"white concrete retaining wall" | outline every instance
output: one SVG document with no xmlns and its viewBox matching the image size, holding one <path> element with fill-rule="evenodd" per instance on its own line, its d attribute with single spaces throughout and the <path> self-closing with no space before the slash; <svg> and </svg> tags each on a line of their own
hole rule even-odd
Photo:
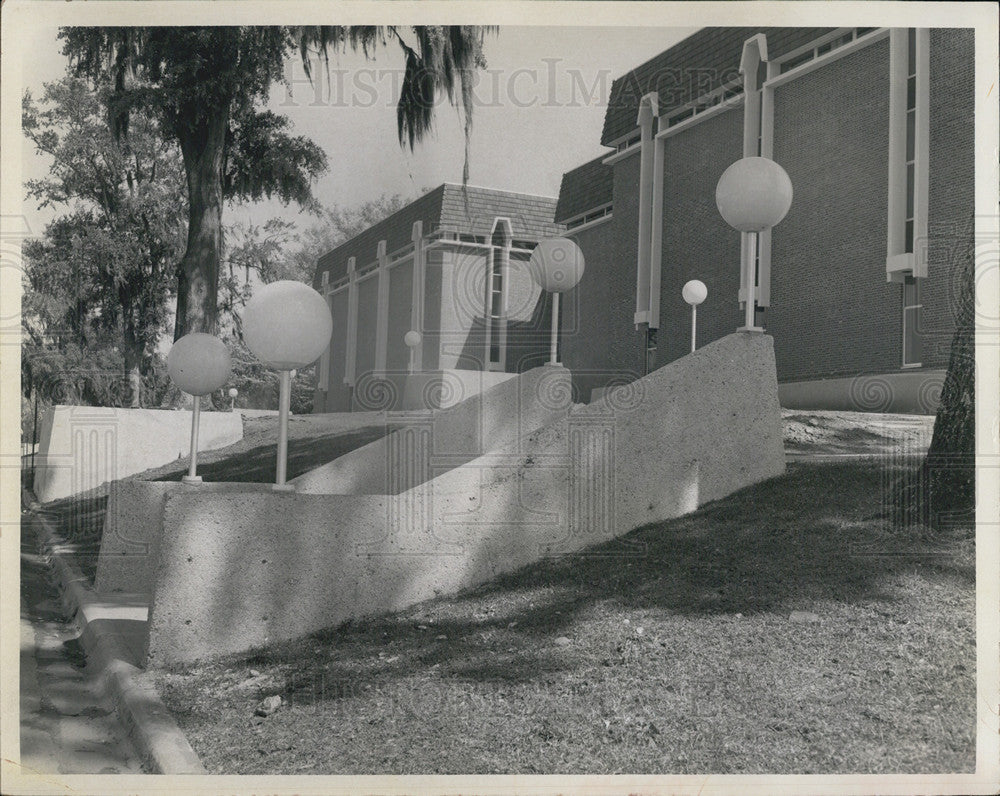
<svg viewBox="0 0 1000 796">
<path fill-rule="evenodd" d="M 56 405 L 47 412 L 42 421 L 39 454 L 36 458 L 34 490 L 39 501 L 43 503 L 81 493 L 190 455 L 191 411 L 182 411 Z M 199 451 L 208 451 L 233 444 L 243 438 L 243 422 L 240 413 L 203 411 L 200 416 Z"/>
<path fill-rule="evenodd" d="M 543 366 L 526 372 L 517 378 L 507 379 L 448 408 L 425 413 L 407 412 L 389 416 L 389 422 L 405 422 L 405 427 L 292 480 L 299 493 L 330 494 L 397 494 L 489 451 L 513 445 L 533 431 L 564 413 L 568 407 L 571 391 L 570 372 L 562 367 Z"/>
<path fill-rule="evenodd" d="M 739 333 L 720 339 L 587 407 L 564 408 L 559 418 L 533 433 L 398 494 L 304 494 L 264 492 L 175 493 L 168 496 L 150 620 L 149 660 L 154 665 L 205 658 L 295 637 L 351 619 L 397 609 L 477 584 L 545 556 L 563 554 L 625 533 L 640 525 L 674 517 L 747 485 L 783 473 L 784 461 L 772 342 L 766 335 Z"/>
<path fill-rule="evenodd" d="M 937 411 L 946 372 L 942 369 L 928 369 L 856 376 L 856 377 L 794 382 L 779 384 L 779 396 L 782 407 L 789 409 L 811 409 L 934 415 Z"/>
<path fill-rule="evenodd" d="M 444 409 L 455 405 L 470 397 L 488 390 L 496 385 L 518 377 L 517 373 L 455 369 L 428 371 L 403 375 L 401 381 L 402 386 L 400 408 L 404 410 L 425 410 Z"/>
<path fill-rule="evenodd" d="M 94 586 L 97 592 L 151 594 L 157 573 L 160 540 L 162 536 L 164 507 L 168 496 L 179 495 L 183 499 L 201 493 L 271 491 L 271 484 L 204 482 L 200 484 L 187 484 L 176 481 L 152 481 L 126 480 L 111 483 Z"/>
</svg>

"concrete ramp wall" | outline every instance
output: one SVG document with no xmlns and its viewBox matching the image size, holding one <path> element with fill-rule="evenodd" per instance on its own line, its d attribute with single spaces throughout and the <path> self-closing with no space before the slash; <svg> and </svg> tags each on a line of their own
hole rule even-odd
<svg viewBox="0 0 1000 796">
<path fill-rule="evenodd" d="M 36 459 L 34 490 L 39 501 L 44 503 L 82 493 L 103 485 L 190 455 L 191 411 L 181 411 L 57 405 L 46 413 L 41 424 L 39 455 Z M 230 445 L 244 438 L 242 416 L 235 412 L 201 412 L 199 429 L 199 451 L 208 451 Z"/>
<path fill-rule="evenodd" d="M 564 413 L 569 406 L 571 387 L 570 373 L 563 367 L 543 366 L 526 372 L 519 377 L 507 379 L 450 407 L 424 413 L 412 412 L 386 415 L 390 423 L 401 422 L 405 427 L 292 480 L 299 494 L 399 494 L 492 449 L 514 447 L 531 432 Z"/>
<path fill-rule="evenodd" d="M 703 503 L 785 471 L 772 341 L 760 334 L 737 333 L 721 339 L 586 407 L 565 407 L 555 419 L 504 448 L 495 449 L 397 494 L 314 494 L 262 492 L 176 493 L 168 496 L 150 620 L 149 654 L 152 665 L 194 660 L 292 638 L 351 619 L 394 610 L 478 584 L 543 557 L 564 554 L 625 533 L 640 525 L 679 516 Z"/>
<path fill-rule="evenodd" d="M 111 483 L 94 585 L 97 592 L 151 594 L 157 574 L 160 541 L 162 537 L 164 509 L 168 496 L 177 495 L 183 500 L 200 493 L 236 492 L 242 494 L 258 491 L 271 491 L 271 484 L 216 482 L 205 482 L 195 485 L 174 481 L 153 481 L 126 480 Z"/>
</svg>

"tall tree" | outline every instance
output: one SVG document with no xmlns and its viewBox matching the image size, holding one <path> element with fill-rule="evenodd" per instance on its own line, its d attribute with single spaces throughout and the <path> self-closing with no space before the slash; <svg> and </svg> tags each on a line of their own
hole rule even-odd
<svg viewBox="0 0 1000 796">
<path fill-rule="evenodd" d="M 174 282 L 174 264 L 182 248 L 185 218 L 183 172 L 177 148 L 164 140 L 154 120 L 137 115 L 128 139 L 114 139 L 106 123 L 110 93 L 92 91 L 82 79 L 70 77 L 46 85 L 38 102 L 28 92 L 22 101 L 22 127 L 38 152 L 52 158 L 48 177 L 27 182 L 27 194 L 41 205 L 67 210 L 48 225 L 42 239 L 29 242 L 24 249 L 26 278 L 25 327 L 29 342 L 26 357 L 30 364 L 31 352 L 78 349 L 80 358 L 97 345 L 120 349 L 134 407 L 141 404 L 142 372 L 169 320 L 166 307 Z"/>
<path fill-rule="evenodd" d="M 915 525 L 924 525 L 940 532 L 974 527 L 976 496 L 975 411 L 975 331 L 976 311 L 974 237 L 971 226 L 957 235 L 955 239 L 962 242 L 951 251 L 956 276 L 955 329 L 951 344 L 949 362 L 943 385 L 929 449 L 920 466 L 897 481 L 895 498 L 891 507 L 900 528 L 908 530 Z"/>
<path fill-rule="evenodd" d="M 314 53 L 326 60 L 330 52 L 354 48 L 369 55 L 394 42 L 404 54 L 405 68 L 397 110 L 397 130 L 401 144 L 412 146 L 430 129 L 435 102 L 443 92 L 465 117 L 467 171 L 474 71 L 486 65 L 481 51 L 485 28 L 466 26 L 404 28 L 368 26 L 256 27 L 245 26 L 201 28 L 159 27 L 109 28 L 63 28 L 64 53 L 81 71 L 114 88 L 116 101 L 112 122 L 116 134 L 127 132 L 129 113 L 140 108 L 157 113 L 164 128 L 179 142 L 185 165 L 190 209 L 187 248 L 180 264 L 175 338 L 191 331 L 216 331 L 218 320 L 218 289 L 222 247 L 222 208 L 226 195 L 254 198 L 275 195 L 283 201 L 312 202 L 311 181 L 325 166 L 325 158 L 310 140 L 287 136 L 285 118 L 261 109 L 273 84 L 284 79 L 283 70 L 286 58 L 298 51 L 308 75 Z"/>
<path fill-rule="evenodd" d="M 940 404 L 935 420 L 931 444 L 921 470 L 926 489 L 923 494 L 933 524 L 940 527 L 957 522 L 974 520 L 975 502 L 975 323 L 976 318 L 974 236 L 970 231 L 965 247 L 958 253 L 959 292 L 956 310 L 956 326 L 951 346 L 949 364 L 943 385 Z"/>
</svg>

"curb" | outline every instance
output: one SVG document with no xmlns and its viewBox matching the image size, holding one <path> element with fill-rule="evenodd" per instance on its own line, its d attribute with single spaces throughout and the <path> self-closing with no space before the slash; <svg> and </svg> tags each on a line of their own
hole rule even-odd
<svg viewBox="0 0 1000 796">
<path fill-rule="evenodd" d="M 128 662 L 130 655 L 123 639 L 104 622 L 95 621 L 98 613 L 99 595 L 90 586 L 71 553 L 59 550 L 61 539 L 49 520 L 39 510 L 40 506 L 31 493 L 25 493 L 24 499 L 41 546 L 51 559 L 54 577 L 64 610 L 82 629 L 80 643 L 97 670 L 100 681 L 112 701 L 116 714 L 128 733 L 139 756 L 154 774 L 204 774 L 208 773 L 169 712 L 160 699 L 149 674 Z"/>
</svg>

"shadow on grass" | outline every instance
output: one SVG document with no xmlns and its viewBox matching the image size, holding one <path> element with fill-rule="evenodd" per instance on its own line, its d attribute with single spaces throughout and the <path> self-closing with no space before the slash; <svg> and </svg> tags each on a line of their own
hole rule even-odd
<svg viewBox="0 0 1000 796">
<path fill-rule="evenodd" d="M 894 600 L 887 582 L 903 572 L 931 571 L 968 589 L 975 588 L 971 528 L 942 539 L 890 527 L 883 485 L 889 480 L 885 464 L 856 461 L 832 464 L 792 463 L 785 475 L 742 490 L 686 516 L 640 528 L 616 540 L 574 554 L 539 562 L 454 597 L 433 600 L 401 613 L 352 622 L 302 639 L 219 661 L 233 667 L 291 664 L 300 684 L 288 683 L 289 694 L 309 683 L 318 642 L 328 647 L 334 669 L 317 672 L 318 678 L 358 678 L 388 683 L 439 665 L 442 675 L 479 682 L 528 682 L 573 666 L 554 644 L 584 614 L 593 619 L 622 608 L 639 609 L 652 616 L 788 615 L 791 610 L 813 610 L 818 600 L 857 605 Z M 323 698 L 337 699 L 335 688 Z"/>
<path fill-rule="evenodd" d="M 288 445 L 287 478 L 290 480 L 385 435 L 386 427 L 364 427 L 355 431 L 334 433 L 317 437 L 290 439 Z M 234 457 L 231 452 L 224 458 L 203 462 L 199 460 L 198 473 L 205 481 L 248 482 L 274 482 L 276 474 L 277 441 L 254 446 Z M 179 481 L 187 472 L 187 461 L 183 460 L 180 466 L 172 466 L 169 472 L 160 473 L 148 480 L 165 481 Z"/>
</svg>

